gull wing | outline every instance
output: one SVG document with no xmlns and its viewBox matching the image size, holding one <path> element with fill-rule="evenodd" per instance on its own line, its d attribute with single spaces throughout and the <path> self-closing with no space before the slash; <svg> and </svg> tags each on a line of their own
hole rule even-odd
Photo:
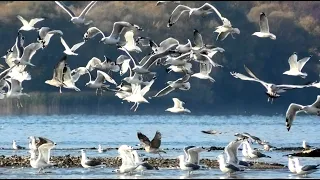
<svg viewBox="0 0 320 180">
<path fill-rule="evenodd" d="M 49 143 L 54 144 L 54 142 L 53 141 L 48 139 L 44 137 L 38 137 L 39 141 L 37 143 L 36 141 L 36 146 L 37 148 L 43 144 Z"/>
<path fill-rule="evenodd" d="M 232 169 L 234 171 L 241 171 L 241 169 L 237 167 L 232 164 L 227 164 L 225 167 L 229 169 Z"/>
<path fill-rule="evenodd" d="M 219 33 L 216 39 L 218 42 L 218 40 L 222 41 L 231 33 L 229 32 L 219 32 Z"/>
<path fill-rule="evenodd" d="M 64 82 L 62 80 L 63 74 L 63 70 L 67 63 L 66 64 L 67 59 L 67 55 L 64 55 L 59 61 L 55 67 L 54 70 L 54 74 L 53 78 L 60 82 L 60 83 Z"/>
<path fill-rule="evenodd" d="M 29 25 L 33 27 L 35 24 L 39 22 L 44 20 L 44 18 L 35 18 L 30 20 Z"/>
<path fill-rule="evenodd" d="M 143 134 L 140 132 L 139 133 L 138 131 L 137 136 L 140 142 L 143 147 L 148 146 L 152 145 L 151 144 L 151 142 L 148 137 Z"/>
<path fill-rule="evenodd" d="M 316 108 L 320 109 L 320 95 L 318 95 L 316 100 L 311 106 L 315 107 Z"/>
<path fill-rule="evenodd" d="M 91 1 L 85 8 L 81 13 L 79 16 L 79 17 L 84 18 L 85 16 L 96 3 L 98 1 Z"/>
<path fill-rule="evenodd" d="M 139 64 L 145 64 L 146 62 L 152 55 L 150 54 L 151 55 L 147 55 L 140 60 Z"/>
<path fill-rule="evenodd" d="M 126 41 L 126 45 L 127 44 L 131 46 L 134 46 L 135 44 L 134 35 L 133 30 L 128 30 L 130 31 L 127 31 L 124 35 Z"/>
<path fill-rule="evenodd" d="M 183 106 L 181 106 L 185 103 L 181 101 L 177 98 L 172 98 L 172 99 L 174 103 L 174 108 L 183 108 Z"/>
<path fill-rule="evenodd" d="M 114 79 L 112 79 L 109 75 L 102 71 L 98 70 L 97 71 L 97 77 L 95 81 L 102 82 L 104 81 L 101 79 L 104 79 L 108 81 L 110 83 L 117 85 L 117 84 Z"/>
<path fill-rule="evenodd" d="M 133 27 L 134 25 L 134 24 L 124 21 L 117 21 L 119 22 L 115 22 L 113 25 L 113 28 L 111 33 L 110 36 L 111 37 L 115 38 L 115 39 L 119 38 L 120 33 L 122 32 L 125 27 Z"/>
<path fill-rule="evenodd" d="M 306 165 L 302 167 L 301 170 L 304 171 L 317 170 L 319 165 Z"/>
<path fill-rule="evenodd" d="M 269 33 L 269 28 L 268 21 L 267 17 L 263 11 L 261 14 L 260 12 L 260 23 L 259 21 L 260 28 L 260 32 Z"/>
<path fill-rule="evenodd" d="M 161 144 L 161 133 L 158 131 L 156 131 L 155 135 L 151 142 L 151 145 L 150 146 L 154 148 L 159 148 Z"/>
<path fill-rule="evenodd" d="M 29 22 L 22 17 L 23 16 L 17 15 L 17 18 L 22 22 L 23 26 L 28 26 L 29 24 Z"/>
<path fill-rule="evenodd" d="M 224 22 L 226 18 L 224 18 L 218 10 L 212 5 L 208 3 L 205 3 L 204 5 L 199 8 L 203 9 L 207 9 L 210 8 L 215 11 L 215 12 L 223 23 L 226 23 Z"/>
<path fill-rule="evenodd" d="M 177 22 L 177 21 L 184 12 L 187 12 L 191 10 L 191 8 L 185 5 L 181 5 L 181 4 L 179 5 L 174 9 L 169 18 L 167 26 L 168 27 L 172 26 L 173 24 Z"/>
<path fill-rule="evenodd" d="M 64 46 L 65 50 L 69 50 L 67 49 L 71 50 L 67 44 L 66 44 L 65 40 L 61 37 L 60 37 L 62 45 Z"/>
<path fill-rule="evenodd" d="M 30 61 L 35 53 L 36 53 L 36 51 L 40 49 L 41 47 L 42 49 L 42 43 L 32 43 L 30 44 L 24 48 L 23 55 L 22 53 L 21 60 L 27 61 L 25 62 L 30 62 Z"/>
<path fill-rule="evenodd" d="M 171 37 L 168 38 L 162 41 L 159 45 L 161 47 L 166 50 L 173 47 L 177 45 L 179 45 L 179 41 Z"/>
<path fill-rule="evenodd" d="M 155 80 L 155 78 L 153 79 L 143 88 L 142 88 L 140 92 L 143 97 L 150 89 L 150 88 L 153 84 Z"/>
<path fill-rule="evenodd" d="M 71 51 L 74 52 L 75 51 L 85 43 L 85 41 L 78 43 L 72 46 Z"/>
<path fill-rule="evenodd" d="M 42 39 L 44 39 L 48 32 L 51 31 L 51 28 L 47 27 L 41 27 L 39 31 L 39 37 Z"/>
<path fill-rule="evenodd" d="M 21 92 L 22 90 L 22 83 L 15 79 L 11 78 L 11 92 Z"/>
<path fill-rule="evenodd" d="M 75 15 L 63 2 L 59 1 L 55 1 L 56 4 L 58 5 L 65 11 L 69 14 L 70 17 L 71 15 L 71 19 L 73 17 L 77 17 Z"/>
<path fill-rule="evenodd" d="M 292 125 L 293 121 L 294 120 L 297 113 L 301 111 L 302 107 L 301 105 L 293 103 L 291 103 L 288 108 L 286 114 L 286 126 L 288 131 L 289 131 Z"/>
<path fill-rule="evenodd" d="M 293 70 L 294 69 L 298 69 L 297 54 L 295 52 L 289 57 L 288 62 L 290 67 L 290 71 L 292 69 Z"/>
<path fill-rule="evenodd" d="M 102 31 L 96 27 L 90 27 L 86 32 L 84 35 L 84 38 L 88 38 L 89 39 L 94 37 L 98 34 L 100 33 L 100 35 L 101 33 L 104 39 L 105 37 L 104 33 Z"/>
<path fill-rule="evenodd" d="M 204 45 L 203 41 L 202 36 L 197 29 L 194 29 L 194 44 L 198 47 L 203 47 Z"/>
<path fill-rule="evenodd" d="M 126 60 L 131 59 L 127 56 L 125 55 L 121 55 L 117 57 L 119 58 L 116 59 L 116 64 L 119 64 L 117 65 L 121 64 Z"/>
<path fill-rule="evenodd" d="M 43 144 L 38 147 L 39 155 L 40 157 L 41 155 L 41 160 L 42 160 L 47 163 L 51 162 L 50 161 L 50 151 L 55 145 L 51 143 L 47 143 Z"/>
<path fill-rule="evenodd" d="M 174 88 L 169 85 L 168 86 L 159 91 L 156 95 L 152 96 L 155 97 L 160 97 L 168 94 L 174 90 L 176 89 Z"/>
<path fill-rule="evenodd" d="M 304 66 L 309 60 L 312 56 L 311 55 L 308 57 L 304 57 L 306 58 L 301 59 L 296 63 L 298 63 L 297 67 L 298 65 L 298 69 L 301 73 L 301 71 Z"/>
<path fill-rule="evenodd" d="M 86 68 L 90 71 L 94 70 L 97 66 L 101 65 L 101 60 L 96 57 L 92 57 L 94 58 L 90 58 L 92 59 L 87 63 Z"/>
<path fill-rule="evenodd" d="M 77 91 L 80 91 L 80 89 L 75 86 L 75 82 L 74 82 L 71 74 L 71 70 L 69 66 L 67 65 L 66 65 L 64 70 L 65 70 L 63 74 L 62 82 L 63 82 L 65 88 L 73 89 Z"/>
</svg>

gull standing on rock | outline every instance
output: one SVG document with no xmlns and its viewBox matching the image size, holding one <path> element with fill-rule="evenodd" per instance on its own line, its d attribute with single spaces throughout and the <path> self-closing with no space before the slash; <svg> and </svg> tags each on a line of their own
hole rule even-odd
<svg viewBox="0 0 320 180">
<path fill-rule="evenodd" d="M 17 150 L 24 149 L 26 148 L 18 145 L 17 144 L 15 140 L 12 141 L 12 146 L 14 150 Z"/>
<path fill-rule="evenodd" d="M 319 168 L 318 168 L 320 165 L 320 164 L 316 165 L 306 165 L 302 166 L 300 163 L 299 159 L 298 158 L 294 158 L 295 164 L 296 174 L 299 175 L 303 175 L 307 176 L 307 175 L 315 172 L 319 170 Z"/>
<path fill-rule="evenodd" d="M 273 40 L 276 40 L 276 36 L 274 34 L 270 33 L 269 28 L 268 21 L 267 17 L 263 11 L 261 14 L 260 12 L 260 23 L 259 21 L 260 31 L 258 32 L 256 32 L 251 35 L 253 35 L 257 36 L 261 38 L 269 38 Z"/>
<path fill-rule="evenodd" d="M 81 163 L 82 167 L 87 168 L 97 167 L 102 165 L 101 161 L 92 159 L 88 159 L 86 155 L 86 151 L 82 149 L 81 152 Z"/>
</svg>

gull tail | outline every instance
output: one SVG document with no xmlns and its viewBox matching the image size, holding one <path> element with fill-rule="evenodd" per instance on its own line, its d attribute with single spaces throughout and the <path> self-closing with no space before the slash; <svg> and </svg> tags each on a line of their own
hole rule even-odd
<svg viewBox="0 0 320 180">
<path fill-rule="evenodd" d="M 159 149 L 159 152 L 168 153 L 166 151 Z"/>
</svg>

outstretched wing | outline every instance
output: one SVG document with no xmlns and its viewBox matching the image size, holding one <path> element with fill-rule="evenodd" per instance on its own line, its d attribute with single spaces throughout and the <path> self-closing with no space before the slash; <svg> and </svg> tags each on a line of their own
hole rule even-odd
<svg viewBox="0 0 320 180">
<path fill-rule="evenodd" d="M 178 5 L 173 11 L 170 16 L 168 22 L 167 27 L 171 27 L 172 25 L 176 23 L 176 22 L 184 12 L 190 11 L 191 9 L 190 7 L 183 5 Z"/>
<path fill-rule="evenodd" d="M 79 16 L 79 17 L 84 18 L 85 16 L 96 3 L 98 1 L 91 1 L 85 8 L 81 13 Z"/>
<path fill-rule="evenodd" d="M 260 28 L 260 32 L 270 33 L 269 32 L 269 28 L 268 21 L 267 17 L 263 11 L 261 14 L 260 12 L 260 23 L 259 21 Z"/>
<path fill-rule="evenodd" d="M 139 133 L 138 131 L 137 136 L 142 146 L 150 146 L 151 144 L 151 142 L 148 137 L 143 134 L 140 132 Z"/>
<path fill-rule="evenodd" d="M 151 147 L 155 148 L 159 148 L 161 144 L 161 133 L 158 131 L 156 131 L 156 133 L 154 137 L 151 142 Z"/>
<path fill-rule="evenodd" d="M 54 2 L 58 5 L 72 17 L 76 17 L 74 13 L 62 2 L 60 1 L 56 1 Z"/>
<path fill-rule="evenodd" d="M 288 108 L 286 114 L 286 126 L 288 131 L 289 131 L 292 125 L 292 123 L 296 115 L 300 110 L 301 112 L 302 107 L 301 105 L 293 103 L 291 103 Z"/>
</svg>

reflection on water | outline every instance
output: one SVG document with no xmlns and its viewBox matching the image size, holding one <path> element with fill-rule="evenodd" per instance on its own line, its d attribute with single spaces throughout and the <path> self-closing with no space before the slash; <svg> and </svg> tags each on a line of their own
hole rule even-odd
<svg viewBox="0 0 320 180">
<path fill-rule="evenodd" d="M 319 120 L 313 116 L 301 116 L 297 117 L 290 131 L 286 131 L 284 116 L 198 116 L 186 115 L 140 116 L 136 115 L 124 116 L 69 115 L 65 116 L 52 115 L 54 116 L 4 116 L 0 117 L 1 127 L 0 148 L 12 148 L 12 140 L 16 140 L 19 145 L 28 147 L 28 136 L 44 136 L 56 142 L 59 149 L 53 149 L 51 152 L 53 156 L 57 156 L 70 154 L 72 156 L 80 156 L 79 150 L 63 150 L 63 148 L 84 148 L 97 147 L 100 143 L 103 148 L 112 147 L 117 147 L 123 144 L 135 146 L 139 141 L 136 134 L 139 130 L 147 135 L 150 139 L 153 138 L 155 131 L 158 130 L 162 133 L 162 142 L 161 147 L 170 149 L 167 154 L 163 154 L 164 158 L 174 158 L 183 153 L 182 148 L 188 145 L 202 146 L 206 147 L 213 146 L 224 147 L 235 138 L 234 132 L 248 132 L 269 142 L 276 147 L 297 147 L 301 146 L 303 140 L 316 147 L 320 147 L 318 135 L 318 130 L 320 129 Z M 133 178 L 137 179 L 146 178 L 178 178 L 176 179 L 218 178 L 301 178 L 298 176 L 289 176 L 290 174 L 286 168 L 279 170 L 248 170 L 230 177 L 224 175 L 217 169 L 201 170 L 189 176 L 184 172 L 177 169 L 164 169 L 162 168 L 158 171 L 153 171 L 143 175 L 134 175 L 130 176 L 120 175 L 112 173 L 112 169 L 106 168 L 90 170 L 79 168 L 64 169 L 60 168 L 48 169 L 52 173 L 38 174 L 35 169 L 27 168 L 0 168 L 0 178 L 116 178 Z M 258 161 L 278 163 L 287 165 L 287 157 L 282 156 L 292 152 L 275 151 L 263 152 L 273 158 L 265 158 Z M 89 157 L 113 157 L 117 155 L 117 151 L 113 150 L 102 153 L 98 153 L 95 149 L 87 151 Z M 25 156 L 29 156 L 27 150 L 0 150 L 0 155 L 10 156 L 15 154 Z M 320 158 L 300 158 L 303 164 L 320 164 Z M 201 158 L 205 158 L 214 159 L 221 151 L 202 152 Z M 210 135 L 202 133 L 201 130 L 208 130 L 210 129 L 217 130 L 225 133 L 217 135 Z M 143 153 L 147 157 L 158 157 L 158 155 L 150 154 L 140 151 L 139 154 Z M 310 177 L 315 178 L 320 177 L 318 172 L 310 175 Z M 172 148 L 178 148 L 178 150 L 172 150 Z M 261 147 L 254 145 L 254 147 Z"/>
</svg>

